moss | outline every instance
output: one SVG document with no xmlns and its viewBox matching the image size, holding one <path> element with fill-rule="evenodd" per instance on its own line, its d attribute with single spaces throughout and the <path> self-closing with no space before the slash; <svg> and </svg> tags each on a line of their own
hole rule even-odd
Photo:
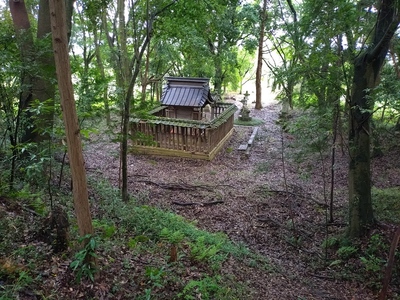
<svg viewBox="0 0 400 300">
<path fill-rule="evenodd" d="M 264 121 L 260 119 L 253 118 L 249 121 L 244 121 L 237 119 L 234 122 L 235 125 L 248 126 L 258 126 L 264 124 Z"/>
</svg>

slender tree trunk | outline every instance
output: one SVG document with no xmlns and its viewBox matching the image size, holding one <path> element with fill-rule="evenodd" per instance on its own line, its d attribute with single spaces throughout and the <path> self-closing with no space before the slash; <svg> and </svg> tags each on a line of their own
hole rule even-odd
<svg viewBox="0 0 400 300">
<path fill-rule="evenodd" d="M 223 75 L 222 64 L 218 61 L 220 60 L 217 56 L 215 66 L 215 72 L 214 87 L 214 91 L 219 95 L 223 94 L 222 93 L 222 91 Z"/>
<path fill-rule="evenodd" d="M 257 65 L 256 74 L 256 98 L 255 109 L 262 109 L 262 85 L 261 87 L 262 75 L 263 53 L 264 44 L 265 30 L 266 23 L 267 19 L 267 0 L 263 0 L 263 6 L 260 15 L 261 22 L 260 23 L 260 30 L 259 34 L 258 51 Z"/>
<path fill-rule="evenodd" d="M 362 237 L 367 234 L 368 230 L 374 223 L 371 195 L 370 145 L 370 120 L 372 116 L 373 102 L 370 96 L 370 92 L 377 84 L 380 71 L 385 59 L 389 46 L 391 40 L 398 26 L 399 20 L 396 14 L 399 7 L 398 1 L 394 0 L 382 0 L 379 8 L 378 17 L 372 42 L 368 49 L 355 60 L 354 66 L 353 88 L 350 103 L 349 149 L 350 153 L 349 174 L 349 224 L 348 233 L 349 237 L 354 238 Z"/>
<path fill-rule="evenodd" d="M 334 106 L 333 111 L 333 127 L 332 125 L 333 133 L 332 143 L 331 154 L 331 171 L 330 192 L 329 217 L 329 222 L 332 223 L 334 222 L 334 217 L 333 213 L 334 207 L 334 199 L 335 177 L 335 173 L 336 153 L 336 149 L 338 130 L 338 126 L 340 115 L 340 105 L 339 98 Z"/>
<path fill-rule="evenodd" d="M 130 72 L 126 39 L 125 16 L 124 14 L 125 10 L 124 0 L 118 0 L 117 5 L 117 12 L 119 20 L 118 34 L 119 38 L 119 58 L 122 82 L 123 86 L 121 87 L 123 92 L 124 98 L 122 105 L 121 117 L 121 129 L 122 133 L 120 162 L 122 182 L 121 191 L 123 201 L 127 202 L 129 200 L 128 185 L 128 168 L 127 163 L 128 141 L 128 137 L 130 113 L 130 106 L 133 96 L 133 91 L 135 80 L 130 76 Z"/>
<path fill-rule="evenodd" d="M 126 90 L 129 84 L 129 81 L 131 77 L 131 71 L 128 57 L 127 42 L 126 30 L 125 19 L 125 0 L 118 0 L 118 4 L 117 8 L 119 21 L 118 33 L 120 49 L 119 50 L 120 55 L 119 59 L 120 63 L 120 67 L 122 74 L 123 85 L 124 95 L 126 95 Z"/>
<path fill-rule="evenodd" d="M 149 77 L 150 58 L 150 42 L 147 48 L 146 59 L 145 66 L 143 75 L 142 73 L 141 84 L 142 89 L 141 94 L 141 103 L 145 103 L 146 99 L 146 93 L 147 87 L 150 82 Z"/>
<path fill-rule="evenodd" d="M 83 236 L 93 233 L 93 229 L 89 204 L 85 166 L 80 138 L 79 127 L 74 98 L 68 49 L 68 41 L 66 15 L 64 0 L 49 0 L 50 10 L 53 46 L 56 65 L 57 76 L 66 134 L 67 140 L 68 155 L 69 155 L 73 187 L 74 206 L 80 235 Z"/>
<path fill-rule="evenodd" d="M 99 39 L 97 31 L 97 29 L 94 25 L 94 29 L 95 51 L 97 65 L 100 71 L 101 76 L 103 83 L 104 84 L 107 80 L 103 61 L 100 50 Z M 110 110 L 108 96 L 108 85 L 106 84 L 104 85 L 103 96 L 104 104 L 106 116 L 106 124 L 109 126 L 111 122 Z"/>
<path fill-rule="evenodd" d="M 151 34 L 153 27 L 153 23 L 157 15 L 161 13 L 177 1 L 172 1 L 157 12 L 153 13 L 147 12 L 148 18 L 146 21 L 146 32 L 144 37 L 136 36 L 135 43 L 135 51 L 131 61 L 132 71 L 124 102 L 124 107 L 122 129 L 121 156 L 122 180 L 122 197 L 123 201 L 129 201 L 128 186 L 127 161 L 128 145 L 129 122 L 130 116 L 130 108 L 133 96 L 133 90 L 140 71 L 141 63 L 142 65 L 143 56 L 151 39 Z M 149 3 L 147 0 L 147 6 L 149 9 Z"/>
</svg>

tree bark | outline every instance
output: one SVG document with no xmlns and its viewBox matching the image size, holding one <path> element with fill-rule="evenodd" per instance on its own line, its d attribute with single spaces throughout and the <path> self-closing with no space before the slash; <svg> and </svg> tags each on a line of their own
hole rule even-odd
<svg viewBox="0 0 400 300">
<path fill-rule="evenodd" d="M 215 67 L 214 89 L 214 90 L 217 95 L 222 95 L 222 86 L 224 79 L 224 74 L 223 70 L 222 61 L 218 53 L 217 55 L 216 53 L 214 61 Z"/>
<path fill-rule="evenodd" d="M 104 64 L 103 61 L 100 50 L 100 42 L 96 27 L 95 25 L 93 31 L 94 35 L 95 51 L 97 66 L 99 69 L 103 83 L 107 81 Z M 106 84 L 103 89 L 103 95 L 104 105 L 106 116 L 106 123 L 108 127 L 111 123 L 111 119 L 109 103 L 108 94 L 108 85 Z"/>
<path fill-rule="evenodd" d="M 50 138 L 51 129 L 53 125 L 54 109 L 51 109 L 54 105 L 55 86 L 52 82 L 55 77 L 55 64 L 50 42 L 46 44 L 47 35 L 51 33 L 49 7 L 49 0 L 39 0 L 37 39 L 42 41 L 41 46 L 45 45 L 45 51 L 40 51 L 41 55 L 37 55 L 34 50 L 34 42 L 32 33 L 30 30 L 30 24 L 28 15 L 24 1 L 17 1 L 9 0 L 10 10 L 13 17 L 14 25 L 16 29 L 22 56 L 23 65 L 30 66 L 32 61 L 36 61 L 39 67 L 38 74 L 31 74 L 25 70 L 21 77 L 22 91 L 20 99 L 21 118 L 25 120 L 21 142 L 39 142 Z M 38 100 L 42 103 L 47 100 L 51 100 L 41 112 L 40 115 L 33 118 L 32 113 L 27 109 L 33 100 Z M 65 0 L 68 8 L 67 24 L 71 24 L 73 0 Z"/>
<path fill-rule="evenodd" d="M 266 13 L 267 5 L 267 0 L 263 0 L 263 5 L 262 9 L 260 13 L 260 19 L 261 19 L 259 36 L 258 49 L 257 67 L 256 72 L 256 79 L 255 83 L 256 87 L 256 98 L 255 109 L 262 109 L 262 88 L 261 84 L 262 78 L 262 71 L 263 55 L 264 41 L 265 33 L 265 29 L 267 18 L 267 11 Z"/>
<path fill-rule="evenodd" d="M 28 13 L 24 1 L 22 0 L 18 2 L 10 0 L 9 5 L 12 18 L 21 55 L 22 66 L 29 66 L 33 60 L 33 52 L 34 54 L 33 45 L 34 45 Z M 32 75 L 27 68 L 23 68 L 21 72 L 21 91 L 19 97 L 19 104 L 16 123 L 14 141 L 16 146 L 18 143 L 19 127 L 23 120 L 25 122 L 20 126 L 23 127 L 21 142 L 29 142 L 34 134 L 32 126 L 27 126 L 27 124 L 31 125 L 29 120 L 31 119 L 30 113 L 26 109 L 30 104 L 32 100 Z"/>
<path fill-rule="evenodd" d="M 124 98 L 122 105 L 123 109 L 121 113 L 122 117 L 121 123 L 122 131 L 121 151 L 120 162 L 122 179 L 121 192 L 123 201 L 128 202 L 129 198 L 128 187 L 128 166 L 127 162 L 128 144 L 129 123 L 131 104 L 133 97 L 133 90 L 136 79 L 130 76 L 131 72 L 128 59 L 127 40 L 125 22 L 125 9 L 124 0 L 118 0 L 117 5 L 117 12 L 119 20 L 118 34 L 119 38 L 119 56 L 121 75 L 121 83 L 124 85 L 121 88 L 123 92 Z M 138 50 L 139 49 L 135 49 L 134 57 Z"/>
<path fill-rule="evenodd" d="M 68 49 L 68 41 L 67 30 L 66 13 L 64 0 L 49 0 L 50 9 L 52 37 L 58 84 L 60 94 L 67 141 L 67 145 L 72 177 L 73 187 L 74 206 L 80 235 L 83 236 L 93 233 L 93 230 L 88 198 L 87 183 L 78 123 L 71 77 L 71 73 Z"/>
<path fill-rule="evenodd" d="M 30 29 L 30 23 L 27 11 L 24 0 L 17 1 L 9 0 L 9 5 L 11 14 L 13 21 L 14 27 L 19 35 L 21 31 L 25 31 Z"/>
<path fill-rule="evenodd" d="M 38 25 L 37 34 L 37 39 L 42 41 L 42 43 L 46 45 L 46 50 L 36 58 L 39 66 L 39 76 L 35 76 L 33 80 L 32 93 L 32 99 L 34 100 L 38 99 L 42 103 L 45 101 L 49 100 L 46 106 L 46 108 L 35 121 L 36 128 L 41 130 L 33 132 L 32 140 L 38 142 L 49 139 L 51 130 L 53 125 L 55 86 L 53 81 L 56 76 L 55 73 L 55 65 L 54 54 L 51 45 L 51 40 L 48 40 L 48 44 L 46 43 L 48 38 L 47 36 L 51 31 L 49 5 L 49 0 L 40 0 L 39 5 Z M 40 134 L 42 132 L 45 134 Z"/>
<path fill-rule="evenodd" d="M 378 78 L 388 50 L 390 42 L 397 28 L 399 21 L 396 14 L 399 7 L 398 1 L 394 0 L 383 0 L 380 5 L 373 39 L 368 49 L 355 60 L 354 65 L 353 87 L 350 102 L 349 150 L 350 151 L 349 174 L 349 223 L 348 234 L 350 238 L 358 238 L 366 235 L 369 229 L 374 223 L 371 193 L 370 147 L 370 120 L 372 116 L 373 102 L 370 96 L 370 92 L 378 84 Z"/>
</svg>

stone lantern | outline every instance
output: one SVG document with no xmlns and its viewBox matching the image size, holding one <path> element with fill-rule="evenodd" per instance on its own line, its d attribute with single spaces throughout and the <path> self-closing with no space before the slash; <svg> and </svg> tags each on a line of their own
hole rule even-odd
<svg viewBox="0 0 400 300">
<path fill-rule="evenodd" d="M 247 105 L 249 98 L 248 98 L 250 94 L 249 94 L 247 90 L 246 93 L 244 95 L 245 97 L 240 101 L 243 105 L 243 106 L 240 112 L 239 116 L 239 120 L 244 121 L 251 121 L 252 118 L 248 115 L 250 115 L 250 111 Z"/>
</svg>

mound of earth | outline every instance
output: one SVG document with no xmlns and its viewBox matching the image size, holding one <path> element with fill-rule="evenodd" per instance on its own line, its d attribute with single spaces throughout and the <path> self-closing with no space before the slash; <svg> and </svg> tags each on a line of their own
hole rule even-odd
<svg viewBox="0 0 400 300">
<path fill-rule="evenodd" d="M 255 299 L 374 299 L 372 292 L 350 280 L 346 281 L 338 280 L 328 267 L 323 267 L 325 254 L 321 245 L 326 236 L 326 205 L 323 198 L 324 169 L 313 161 L 308 161 L 309 174 L 307 178 L 299 176 L 299 168 L 304 167 L 294 164 L 287 158 L 292 137 L 283 131 L 277 124 L 280 106 L 274 102 L 261 110 L 251 110 L 251 116 L 264 120 L 264 124 L 260 126 L 257 137 L 248 157 L 238 150 L 240 145 L 247 142 L 253 130 L 253 127 L 235 126 L 233 135 L 213 161 L 194 160 L 178 158 L 135 155 L 129 156 L 129 192 L 137 197 L 142 204 L 151 205 L 172 211 L 189 219 L 197 222 L 198 227 L 213 232 L 224 232 L 234 241 L 244 242 L 249 248 L 267 257 L 274 268 L 273 273 L 257 272 L 254 268 L 244 269 L 236 276 L 249 284 L 255 292 Z M 119 178 L 119 145 L 111 143 L 99 136 L 97 140 L 92 140 L 85 151 L 86 163 L 89 171 L 104 176 L 117 186 Z M 347 157 L 340 155 L 336 168 L 337 187 L 335 209 L 339 210 L 346 206 L 347 199 L 346 188 Z M 329 228 L 331 235 L 342 230 L 346 220 L 338 217 L 337 226 Z M 225 269 L 229 272 L 229 266 Z"/>
</svg>

